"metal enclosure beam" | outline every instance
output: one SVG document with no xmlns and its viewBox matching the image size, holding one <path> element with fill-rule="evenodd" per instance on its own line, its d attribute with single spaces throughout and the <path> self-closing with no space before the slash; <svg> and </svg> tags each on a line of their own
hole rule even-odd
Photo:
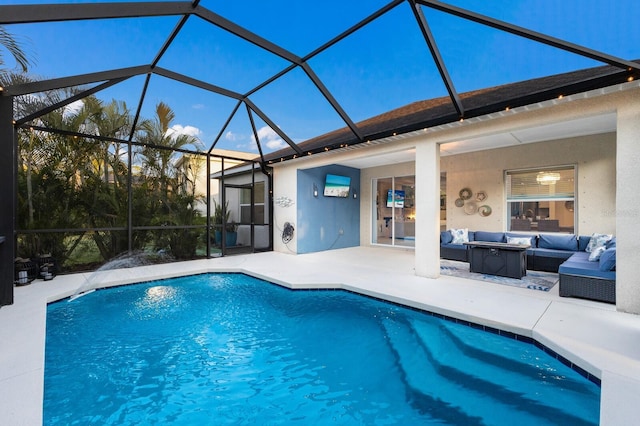
<svg viewBox="0 0 640 426">
<path fill-rule="evenodd" d="M 260 140 L 259 137 L 255 124 L 251 110 L 247 104 L 245 104 L 248 117 L 250 121 L 250 125 L 258 148 L 261 161 L 262 165 L 265 162 L 263 153 Z"/>
<path fill-rule="evenodd" d="M 345 38 L 372 22 L 379 18 L 397 6 L 405 2 L 407 0 L 394 0 L 364 19 L 343 32 L 302 58 L 303 61 L 306 62 Z"/>
<path fill-rule="evenodd" d="M 223 135 L 226 129 L 235 115 L 237 111 L 242 104 L 243 103 L 242 101 L 238 101 L 233 110 L 228 117 L 226 121 L 220 130 L 217 136 L 211 146 L 207 152 L 208 154 L 212 154 L 211 153 L 220 139 Z"/>
<path fill-rule="evenodd" d="M 235 99 L 242 100 L 243 96 L 236 92 L 190 77 L 165 69 L 157 66 L 153 71 L 154 74 L 162 76 L 191 86 L 196 87 L 215 93 Z"/>
<path fill-rule="evenodd" d="M 259 47 L 292 63 L 300 64 L 301 58 L 278 45 L 264 38 L 209 10 L 201 6 L 195 8 L 197 16 L 201 18 Z"/>
<path fill-rule="evenodd" d="M 420 7 L 415 1 L 411 1 L 412 10 L 417 21 L 421 31 L 430 51 L 434 61 L 459 117 L 464 117 L 464 109 L 461 101 L 439 50 L 425 16 Z"/>
<path fill-rule="evenodd" d="M 324 84 L 307 63 L 303 63 L 302 67 L 304 71 L 316 87 L 330 104 L 354 134 L 360 141 L 363 139 L 362 133 L 346 112 L 329 91 Z"/>
<path fill-rule="evenodd" d="M 16 120 L 16 125 L 21 125 L 29 122 L 33 120 L 72 103 L 119 83 L 127 79 L 127 77 L 123 77 L 105 82 L 88 90 L 81 92 L 77 94 L 40 110 L 34 113 Z"/>
<path fill-rule="evenodd" d="M 15 131 L 12 123 L 13 111 L 13 96 L 0 96 L 0 229 L 0 243 L 0 306 L 13 304 L 14 298 L 13 290 L 14 282 L 15 238 L 14 234 L 15 224 L 17 178 L 16 169 L 17 152 Z"/>
<path fill-rule="evenodd" d="M 7 94 L 16 96 L 34 93 L 38 93 L 52 90 L 101 82 L 118 79 L 124 79 L 138 75 L 149 73 L 153 69 L 148 65 L 125 68 L 106 71 L 45 80 L 22 84 L 5 87 L 3 91 Z"/>
<path fill-rule="evenodd" d="M 295 150 L 298 155 L 302 155 L 303 153 L 299 146 L 292 141 L 280 128 L 249 99 L 245 99 L 244 102 L 276 133 L 292 148 Z"/>
<path fill-rule="evenodd" d="M 194 12 L 190 1 L 180 1 L 178 2 L 135 2 L 80 4 L 49 4 L 27 5 L 14 5 L 0 6 L 0 25 L 6 24 L 80 20 L 95 19 L 120 18 L 166 16 L 188 14 Z"/>
<path fill-rule="evenodd" d="M 629 61 L 572 43 L 515 25 L 460 8 L 453 6 L 434 0 L 414 0 L 419 4 L 478 23 L 509 33 L 513 34 L 544 44 L 567 51 L 624 69 L 633 69 L 640 70 L 640 64 Z"/>
</svg>

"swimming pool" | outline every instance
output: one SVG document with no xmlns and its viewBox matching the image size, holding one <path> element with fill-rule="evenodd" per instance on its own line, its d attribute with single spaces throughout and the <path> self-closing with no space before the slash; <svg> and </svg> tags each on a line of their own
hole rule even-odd
<svg viewBox="0 0 640 426">
<path fill-rule="evenodd" d="M 598 424 L 600 388 L 533 345 L 444 320 L 417 311 L 343 291 L 292 291 L 242 274 L 207 274 L 106 289 L 73 300 L 56 302 L 48 306 L 45 363 L 44 424 L 404 424 Z"/>
</svg>

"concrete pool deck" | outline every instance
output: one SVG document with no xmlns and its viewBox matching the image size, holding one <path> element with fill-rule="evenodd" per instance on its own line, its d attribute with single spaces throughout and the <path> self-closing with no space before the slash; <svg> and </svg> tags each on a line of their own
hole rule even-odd
<svg viewBox="0 0 640 426">
<path fill-rule="evenodd" d="M 303 255 L 295 255 L 272 252 L 107 271 L 92 276 L 88 273 L 59 276 L 51 281 L 36 280 L 31 285 L 15 288 L 15 304 L 0 308 L 0 425 L 41 425 L 44 381 L 44 349 L 47 303 L 72 295 L 89 277 L 99 285 L 108 286 L 206 272 L 242 272 L 293 288 L 342 288 L 531 337 L 602 380 L 601 425 L 635 424 L 637 420 L 637 397 L 640 393 L 640 316 L 616 312 L 613 305 L 568 298 L 559 298 L 557 284 L 549 293 L 446 276 L 435 279 L 420 278 L 414 275 L 414 252 L 409 250 L 375 247 L 358 247 Z"/>
</svg>

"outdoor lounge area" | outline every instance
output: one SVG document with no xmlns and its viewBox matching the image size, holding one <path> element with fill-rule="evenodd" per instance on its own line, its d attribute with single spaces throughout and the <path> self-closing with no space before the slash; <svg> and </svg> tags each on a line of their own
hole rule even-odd
<svg viewBox="0 0 640 426">
<path fill-rule="evenodd" d="M 0 152 L 0 241 L 0 424 L 43 425 L 48 305 L 78 295 L 81 288 L 99 276 L 99 288 L 214 272 L 242 273 L 294 289 L 341 289 L 424 311 L 479 329 L 531 341 L 600 389 L 600 425 L 633 424 L 637 416 L 634 397 L 640 392 L 640 241 L 638 183 L 640 179 L 640 50 L 635 42 L 640 9 L 634 2 L 587 7 L 576 1 L 558 2 L 543 14 L 532 14 L 532 3 L 499 9 L 487 2 L 419 0 L 308 4 L 304 11 L 294 2 L 219 3 L 212 0 L 49 3 L 37 0 L 32 4 L 0 4 L 0 27 L 17 44 L 0 45 Z M 469 265 L 470 242 L 516 244 L 527 257 L 520 274 L 547 273 L 553 276 L 549 286 L 519 286 L 445 273 L 449 260 Z M 151 264 L 100 269 L 139 254 Z M 59 51 L 74 52 L 74 61 L 62 60 Z M 567 17 L 562 27 L 547 16 Z M 19 55 L 26 39 L 32 51 Z"/>
<path fill-rule="evenodd" d="M 560 296 L 571 297 L 580 297 L 615 304 L 615 296 L 616 240 L 612 235 L 576 236 L 572 234 L 524 234 L 475 231 L 466 231 L 466 237 L 459 237 L 457 230 L 441 231 L 440 242 L 440 258 L 469 262 L 469 246 L 465 244 L 471 241 L 524 244 L 529 246 L 526 250 L 526 269 L 539 271 L 558 272 L 560 279 Z M 602 249 L 597 249 L 597 243 L 591 243 L 592 239 L 596 242 L 599 238 Z"/>
</svg>

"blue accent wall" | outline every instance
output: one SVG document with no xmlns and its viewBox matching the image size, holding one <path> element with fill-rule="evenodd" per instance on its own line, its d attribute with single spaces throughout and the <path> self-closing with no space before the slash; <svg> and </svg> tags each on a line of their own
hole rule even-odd
<svg viewBox="0 0 640 426">
<path fill-rule="evenodd" d="M 298 253 L 308 253 L 348 247 L 360 246 L 360 170 L 348 167 L 335 165 L 297 171 L 297 224 L 296 228 Z M 323 195 L 325 180 L 327 174 L 346 176 L 351 178 L 349 198 L 327 197 Z M 313 193 L 314 183 L 318 191 L 318 196 L 314 198 Z M 353 199 L 354 190 L 358 197 Z"/>
</svg>

